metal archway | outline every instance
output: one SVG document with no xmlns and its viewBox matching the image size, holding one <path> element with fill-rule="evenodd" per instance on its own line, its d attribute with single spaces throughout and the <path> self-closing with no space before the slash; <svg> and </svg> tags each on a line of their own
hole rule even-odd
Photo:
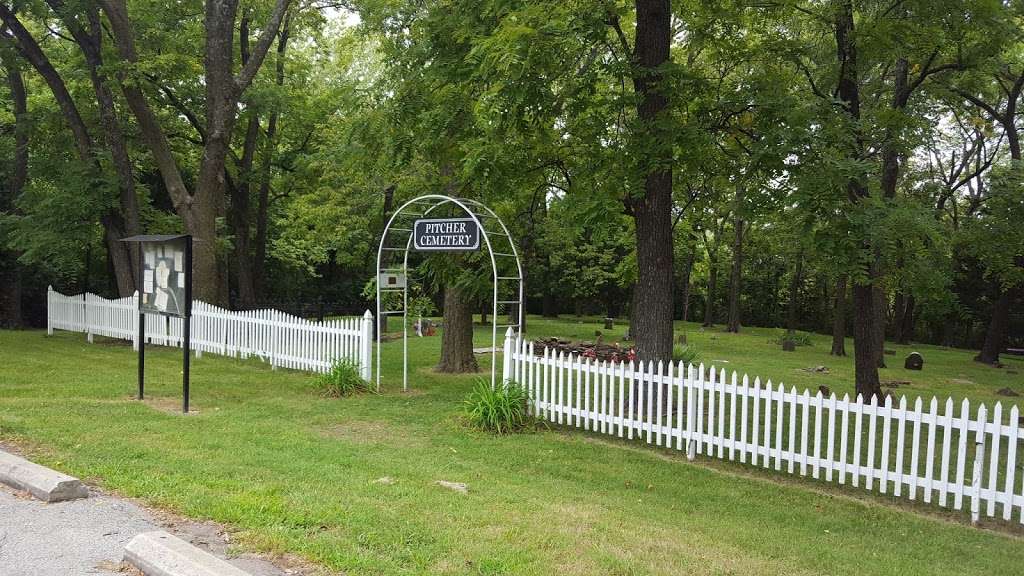
<svg viewBox="0 0 1024 576">
<path fill-rule="evenodd" d="M 412 245 L 415 220 L 426 217 L 441 206 L 456 206 L 476 223 L 487 249 L 492 265 L 492 312 L 491 383 L 493 388 L 496 383 L 498 328 L 512 328 L 518 333 L 522 325 L 523 305 L 523 275 L 517 249 L 507 228 L 502 221 L 490 208 L 475 200 L 431 194 L 413 199 L 400 206 L 389 219 L 381 237 L 377 258 L 376 330 L 377 334 L 376 367 L 376 389 L 380 391 L 382 320 L 384 316 L 401 315 L 403 330 L 403 390 L 408 390 L 408 281 L 395 288 L 382 287 L 381 278 L 389 274 L 402 274 L 407 278 L 409 250 Z M 381 293 L 402 293 L 401 310 L 382 310 Z M 499 324 L 499 307 L 516 305 L 517 318 L 515 324 Z M 499 300 L 499 287 L 503 283 L 514 284 L 516 300 Z M 515 264 L 514 274 L 509 264 L 512 260 Z M 502 275 L 501 270 L 510 270 Z"/>
</svg>

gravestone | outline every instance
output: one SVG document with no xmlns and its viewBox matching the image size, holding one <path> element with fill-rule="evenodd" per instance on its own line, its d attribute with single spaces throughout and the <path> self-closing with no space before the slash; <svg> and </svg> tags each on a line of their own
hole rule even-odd
<svg viewBox="0 0 1024 576">
<path fill-rule="evenodd" d="M 921 355 L 917 352 L 913 352 L 908 355 L 905 361 L 905 369 L 912 370 L 922 370 L 923 366 L 923 359 Z"/>
<path fill-rule="evenodd" d="M 604 329 L 608 330 L 612 330 L 614 326 L 613 324 L 614 320 L 614 319 L 610 317 L 606 317 L 605 319 L 604 317 Z"/>
</svg>

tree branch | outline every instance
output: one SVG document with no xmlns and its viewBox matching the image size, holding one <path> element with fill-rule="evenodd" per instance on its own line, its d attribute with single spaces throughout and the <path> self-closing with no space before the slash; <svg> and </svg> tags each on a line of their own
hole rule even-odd
<svg viewBox="0 0 1024 576">
<path fill-rule="evenodd" d="M 270 47 L 278 33 L 282 20 L 291 0 L 276 0 L 270 19 L 261 34 L 247 61 L 234 79 L 235 89 L 239 95 L 248 88 L 259 69 Z"/>
</svg>

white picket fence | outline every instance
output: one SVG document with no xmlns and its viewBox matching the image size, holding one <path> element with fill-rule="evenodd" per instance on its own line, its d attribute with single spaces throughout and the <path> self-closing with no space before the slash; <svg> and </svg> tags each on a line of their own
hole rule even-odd
<svg viewBox="0 0 1024 576">
<path fill-rule="evenodd" d="M 259 357 L 273 366 L 318 372 L 327 372 L 335 360 L 347 359 L 357 363 L 365 380 L 370 381 L 371 372 L 373 316 L 368 310 L 362 318 L 348 318 L 315 322 L 274 310 L 232 311 L 195 300 L 192 310 L 190 344 L 198 356 L 205 352 L 240 358 Z M 86 333 L 90 343 L 95 335 L 132 341 L 135 346 L 138 332 L 138 298 L 134 296 L 111 300 L 89 293 L 83 295 L 67 296 L 54 291 L 51 286 L 47 293 L 49 335 L 56 329 Z M 182 319 L 146 313 L 146 341 L 153 344 L 180 347 L 182 339 Z"/>
<path fill-rule="evenodd" d="M 982 403 L 972 417 L 970 402 L 964 398 L 958 413 L 951 398 L 942 403 L 933 397 L 926 407 L 919 397 L 908 407 L 907 397 L 885 399 L 884 405 L 849 398 L 789 389 L 741 376 L 694 365 L 597 362 L 574 355 L 535 355 L 533 346 L 509 332 L 505 340 L 503 381 L 516 381 L 529 392 L 531 413 L 550 422 L 681 450 L 691 458 L 698 454 L 850 485 L 961 510 L 967 500 L 974 523 L 982 513 L 1008 521 L 1015 515 L 1024 524 L 1024 493 L 1017 455 L 1024 436 L 1017 405 L 1005 411 L 999 402 L 990 410 Z"/>
</svg>

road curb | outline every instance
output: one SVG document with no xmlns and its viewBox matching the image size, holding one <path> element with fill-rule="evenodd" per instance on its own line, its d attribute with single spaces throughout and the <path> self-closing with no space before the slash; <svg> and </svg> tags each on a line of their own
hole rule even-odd
<svg viewBox="0 0 1024 576">
<path fill-rule="evenodd" d="M 148 576 L 250 576 L 248 573 L 198 548 L 187 542 L 164 531 L 152 531 L 138 534 L 126 545 L 123 560 Z"/>
<path fill-rule="evenodd" d="M 0 449 L 0 482 L 18 490 L 26 491 L 36 498 L 48 502 L 56 502 L 88 497 L 88 488 L 77 478 L 55 471 L 4 451 Z"/>
</svg>

